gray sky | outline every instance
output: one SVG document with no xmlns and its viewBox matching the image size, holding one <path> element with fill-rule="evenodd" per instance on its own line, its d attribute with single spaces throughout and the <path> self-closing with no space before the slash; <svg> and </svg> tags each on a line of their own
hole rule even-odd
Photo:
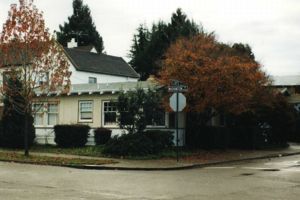
<svg viewBox="0 0 300 200">
<path fill-rule="evenodd" d="M 283 75 L 300 74 L 300 0 L 83 0 L 90 7 L 93 19 L 96 25 L 97 29 L 104 41 L 105 51 L 109 54 L 123 57 L 128 61 L 127 56 L 132 42 L 133 34 L 140 23 L 145 24 L 150 27 L 152 23 L 160 20 L 169 21 L 171 15 L 178 7 L 182 8 L 185 13 L 196 22 L 202 24 L 205 30 L 210 31 L 215 31 L 220 41 L 228 43 L 240 42 L 247 43 L 251 46 L 256 57 L 262 64 L 267 72 L 272 75 Z M 72 13 L 72 0 L 35 0 L 35 3 L 39 9 L 44 12 L 44 16 L 47 25 L 51 31 L 58 30 L 58 26 L 64 22 Z M 0 0 L 0 24 L 4 23 L 6 19 L 10 4 L 19 2 L 17 0 Z"/>
</svg>

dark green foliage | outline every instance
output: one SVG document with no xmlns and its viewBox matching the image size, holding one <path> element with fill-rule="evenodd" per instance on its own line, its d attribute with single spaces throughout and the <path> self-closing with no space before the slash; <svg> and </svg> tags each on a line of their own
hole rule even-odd
<svg viewBox="0 0 300 200">
<path fill-rule="evenodd" d="M 147 132 L 128 134 L 124 134 L 118 137 L 114 137 L 104 146 L 103 153 L 106 154 L 116 156 L 144 156 L 158 153 L 172 145 L 172 133 L 170 132 L 150 131 L 152 132 Z"/>
<path fill-rule="evenodd" d="M 193 127 L 193 129 L 190 125 L 187 130 L 186 143 L 186 144 L 189 148 L 206 149 L 224 149 L 229 148 L 230 142 L 230 131 L 229 129 L 225 127 L 221 127 L 203 126 Z"/>
<path fill-rule="evenodd" d="M 235 127 L 231 127 L 230 130 L 230 135 L 231 139 L 230 143 L 230 147 L 234 148 L 245 149 L 262 149 L 267 147 L 270 146 L 269 141 L 271 136 L 270 134 L 272 130 L 272 129 L 268 128 L 258 127 L 250 127 L 239 126 Z"/>
<path fill-rule="evenodd" d="M 124 128 L 130 133 L 141 132 L 145 129 L 148 124 L 150 125 L 152 120 L 155 118 L 155 114 L 160 111 L 160 107 L 161 97 L 159 93 L 154 91 L 150 90 L 146 92 L 141 88 L 137 88 L 136 91 L 130 91 L 126 93 L 120 93 L 117 104 L 117 109 L 119 114 L 118 119 L 119 124 L 120 128 Z"/>
<path fill-rule="evenodd" d="M 233 117 L 233 120 L 236 125 L 244 127 L 255 127 L 259 128 L 264 131 L 263 135 L 264 134 L 267 140 L 267 144 L 271 146 L 286 146 L 289 135 L 294 131 L 296 123 L 296 115 L 295 110 L 286 100 L 282 95 L 278 95 L 274 97 L 273 102 L 269 105 L 258 105 L 255 110 L 255 112 L 247 113 L 243 113 L 242 115 Z"/>
<path fill-rule="evenodd" d="M 67 46 L 67 43 L 73 38 L 75 38 L 79 40 L 77 42 L 79 46 L 84 46 L 91 45 L 95 46 L 96 49 L 98 53 L 102 53 L 102 52 L 104 48 L 103 44 L 103 40 L 99 33 L 97 31 L 91 16 L 90 10 L 88 6 L 83 4 L 82 0 L 74 0 L 73 3 L 73 15 L 69 17 L 68 18 L 69 23 L 65 22 L 63 26 L 61 24 L 59 27 L 61 32 L 57 32 L 57 38 L 58 42 L 64 46 Z"/>
<path fill-rule="evenodd" d="M 28 134 L 28 146 L 30 147 L 34 143 L 35 135 L 35 129 L 33 125 L 33 118 L 30 113 L 24 113 L 25 99 L 20 95 L 20 91 L 22 91 L 22 86 L 21 81 L 17 80 L 8 79 L 6 82 L 9 90 L 15 92 L 10 92 L 4 96 L 4 106 L 3 115 L 1 123 L 0 140 L 0 145 L 5 147 L 16 148 L 24 148 L 25 122 L 25 115 L 27 115 L 27 125 L 28 129 L 26 130 Z"/>
<path fill-rule="evenodd" d="M 145 134 L 152 142 L 153 146 L 153 151 L 156 153 L 158 153 L 165 149 L 170 147 L 173 146 L 173 132 L 169 131 L 151 130 L 147 130 L 146 129 Z"/>
<path fill-rule="evenodd" d="M 205 127 L 207 124 L 207 116 L 202 113 L 187 113 L 186 142 L 188 146 L 196 148 L 218 148 L 219 145 L 214 142 L 215 138 L 221 138 L 220 142 L 226 141 L 227 147 L 241 148 L 246 149 L 258 149 L 272 147 L 283 147 L 287 145 L 288 138 L 296 136 L 295 135 L 296 116 L 295 109 L 290 105 L 282 95 L 269 95 L 273 97 L 263 104 L 256 104 L 251 112 L 245 112 L 238 115 L 233 115 L 225 114 L 226 123 L 225 124 L 227 128 L 210 127 L 210 128 Z M 218 136 L 220 132 L 223 132 L 221 137 Z M 214 130 L 219 129 L 221 130 Z"/>
<path fill-rule="evenodd" d="M 236 43 L 232 45 L 232 48 L 236 51 L 239 56 L 244 56 L 248 57 L 253 60 L 255 60 L 255 58 L 254 53 L 253 53 L 251 48 L 248 44 Z"/>
<path fill-rule="evenodd" d="M 96 145 L 102 145 L 107 143 L 111 137 L 111 134 L 113 132 L 109 129 L 100 127 L 100 128 L 95 129 L 94 132 L 94 138 Z"/>
<path fill-rule="evenodd" d="M 189 37 L 197 34 L 201 32 L 201 27 L 196 24 L 192 21 L 188 19 L 186 15 L 180 10 L 182 9 L 177 9 L 176 13 L 172 13 L 171 22 L 167 24 L 167 23 L 161 21 L 156 24 L 152 25 L 151 31 L 141 24 L 137 30 L 138 33 L 134 35 L 133 42 L 130 53 L 130 64 L 141 76 L 141 80 L 145 80 L 151 75 L 157 75 L 161 68 L 161 64 L 164 57 L 165 52 L 172 42 L 181 37 Z"/>
<path fill-rule="evenodd" d="M 87 125 L 81 125 L 78 124 L 74 125 L 56 125 L 54 126 L 55 140 L 54 140 L 56 144 L 60 147 L 66 148 L 77 147 L 84 147 L 87 142 L 87 141 L 89 134 L 90 127 Z"/>
</svg>

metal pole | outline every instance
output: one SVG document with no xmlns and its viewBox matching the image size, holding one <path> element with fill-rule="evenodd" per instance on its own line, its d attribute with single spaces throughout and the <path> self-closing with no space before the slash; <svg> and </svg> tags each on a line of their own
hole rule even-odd
<svg viewBox="0 0 300 200">
<path fill-rule="evenodd" d="M 178 93 L 179 88 L 177 88 L 176 95 L 176 151 L 177 163 L 179 160 L 179 145 L 178 147 L 179 143 L 179 141 L 178 134 L 179 136 L 178 131 L 178 121 L 179 115 L 178 117 L 179 104 L 178 106 L 179 102 L 178 103 L 179 99 L 179 91 Z"/>
</svg>

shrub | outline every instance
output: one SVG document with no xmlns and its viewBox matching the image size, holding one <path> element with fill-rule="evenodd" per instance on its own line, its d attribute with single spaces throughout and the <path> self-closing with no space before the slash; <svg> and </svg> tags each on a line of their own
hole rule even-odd
<svg viewBox="0 0 300 200">
<path fill-rule="evenodd" d="M 24 115 L 19 114 L 15 112 L 12 112 L 12 113 L 8 115 L 4 115 L 2 120 L 1 122 L 0 141 L 0 145 L 4 147 L 15 148 L 23 148 L 24 146 L 24 138 L 25 134 L 24 127 Z M 28 127 L 27 131 L 28 137 L 28 145 L 29 147 L 33 145 L 34 144 L 35 136 L 35 129 L 33 125 L 33 119 L 32 115 L 27 117 L 28 121 Z"/>
<path fill-rule="evenodd" d="M 230 133 L 228 128 L 224 127 L 201 126 L 200 126 L 195 129 L 188 129 L 187 136 L 187 140 L 188 146 L 192 148 L 211 149 L 225 149 L 229 147 L 230 139 Z"/>
<path fill-rule="evenodd" d="M 144 156 L 158 153 L 168 147 L 172 145 L 172 136 L 171 132 L 153 131 L 145 131 L 147 132 L 128 134 L 124 134 L 118 137 L 116 136 L 111 139 L 104 147 L 103 153 L 106 154 L 118 156 Z"/>
<path fill-rule="evenodd" d="M 149 130 L 145 131 L 146 136 L 152 141 L 153 149 L 154 152 L 157 153 L 158 153 L 163 150 L 172 146 L 173 144 L 173 132 L 169 131 L 150 130 Z"/>
<path fill-rule="evenodd" d="M 103 128 L 101 127 L 94 130 L 94 138 L 96 145 L 102 145 L 107 143 L 111 137 L 111 135 L 112 131 L 109 129 Z"/>
<path fill-rule="evenodd" d="M 31 113 L 24 113 L 25 99 L 20 95 L 20 91 L 22 91 L 22 86 L 21 82 L 17 79 L 16 80 L 12 79 L 8 79 L 7 82 L 8 89 L 17 91 L 14 94 L 6 91 L 5 90 L 3 102 L 4 104 L 3 113 L 1 127 L 2 131 L 0 133 L 0 145 L 5 147 L 14 148 L 24 148 L 24 137 L 26 131 L 28 138 L 28 146 L 30 147 L 34 143 L 35 137 L 35 129 L 33 123 L 33 118 Z M 27 119 L 27 130 L 25 131 L 25 115 Z"/>
<path fill-rule="evenodd" d="M 72 147 L 82 147 L 86 144 L 89 134 L 90 127 L 87 125 L 57 125 L 55 126 L 54 127 L 55 137 L 55 141 L 58 146 L 61 147 L 67 148 Z"/>
</svg>

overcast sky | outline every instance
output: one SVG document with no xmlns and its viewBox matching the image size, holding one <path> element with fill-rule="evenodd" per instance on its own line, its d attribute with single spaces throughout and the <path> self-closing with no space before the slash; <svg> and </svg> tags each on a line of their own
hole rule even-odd
<svg viewBox="0 0 300 200">
<path fill-rule="evenodd" d="M 128 53 L 132 42 L 133 34 L 140 23 L 145 24 L 150 27 L 152 23 L 160 20 L 169 21 L 172 13 L 178 8 L 182 8 L 185 13 L 196 22 L 203 25 L 204 29 L 210 32 L 214 31 L 217 35 L 220 41 L 228 43 L 240 42 L 249 44 L 252 48 L 258 61 L 261 62 L 267 72 L 272 75 L 283 75 L 300 74 L 300 0 L 83 0 L 90 7 L 93 19 L 98 30 L 104 41 L 105 51 L 109 54 L 122 57 L 128 61 Z M 72 0 L 35 0 L 35 3 L 39 9 L 44 12 L 44 16 L 47 25 L 52 33 L 72 14 Z M 3 24 L 6 19 L 10 4 L 19 2 L 17 0 L 0 0 L 0 24 Z"/>
</svg>

